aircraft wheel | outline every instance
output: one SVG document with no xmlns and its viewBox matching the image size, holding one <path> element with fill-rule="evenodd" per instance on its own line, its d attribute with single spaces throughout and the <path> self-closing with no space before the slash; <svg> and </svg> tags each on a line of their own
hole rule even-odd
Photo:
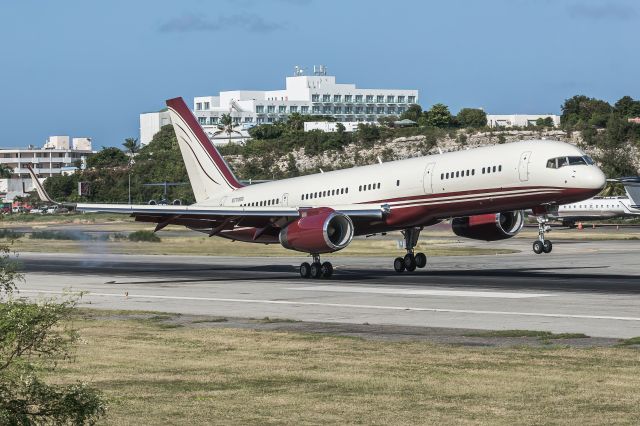
<svg viewBox="0 0 640 426">
<path fill-rule="evenodd" d="M 311 264 L 310 269 L 310 277 L 316 279 L 320 278 L 322 275 L 322 267 L 320 263 L 319 262 L 315 262 Z"/>
<path fill-rule="evenodd" d="M 552 250 L 553 245 L 551 241 L 546 239 L 543 245 L 543 249 L 544 253 L 550 253 Z"/>
<path fill-rule="evenodd" d="M 311 273 L 311 266 L 308 262 L 304 262 L 300 265 L 299 269 L 300 275 L 303 278 L 309 278 L 309 277 Z"/>
<path fill-rule="evenodd" d="M 401 257 L 397 257 L 394 261 L 394 268 L 397 273 L 401 273 L 405 271 L 405 266 L 404 259 Z"/>
<path fill-rule="evenodd" d="M 405 267 L 407 271 L 412 272 L 416 269 L 416 265 L 417 267 L 415 256 L 411 253 L 407 253 L 409 254 L 405 255 L 404 260 Z"/>
<path fill-rule="evenodd" d="M 321 267 L 321 271 L 322 277 L 327 279 L 331 277 L 333 273 L 333 267 L 331 263 L 327 261 L 327 262 L 322 263 Z"/>
<path fill-rule="evenodd" d="M 426 266 L 427 262 L 427 258 L 425 254 L 423 253 L 419 253 L 415 255 L 415 262 L 417 267 L 419 268 L 423 268 Z"/>
<path fill-rule="evenodd" d="M 533 249 L 534 253 L 539 254 L 543 252 L 544 248 L 543 244 L 541 241 L 537 240 L 533 243 Z"/>
</svg>

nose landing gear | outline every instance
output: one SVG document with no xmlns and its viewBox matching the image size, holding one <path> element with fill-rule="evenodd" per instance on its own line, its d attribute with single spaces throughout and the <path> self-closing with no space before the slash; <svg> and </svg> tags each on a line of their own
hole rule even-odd
<svg viewBox="0 0 640 426">
<path fill-rule="evenodd" d="M 394 261 L 394 270 L 399 273 L 406 271 L 413 272 L 417 268 L 425 268 L 427 261 L 426 255 L 423 253 L 414 254 L 414 249 L 417 244 L 420 232 L 423 228 L 415 227 L 406 229 L 402 233 L 404 237 L 405 247 L 407 254 L 403 257 L 397 257 Z"/>
<path fill-rule="evenodd" d="M 319 254 L 312 254 L 313 261 L 310 265 L 308 262 L 304 262 L 300 265 L 299 270 L 300 276 L 303 278 L 311 278 L 316 279 L 323 278 L 327 279 L 331 277 L 333 273 L 333 267 L 331 263 L 327 261 L 321 263 Z"/>
<path fill-rule="evenodd" d="M 553 245 L 551 241 L 545 239 L 545 232 L 549 232 L 552 228 L 547 224 L 548 220 L 547 214 L 541 216 L 537 216 L 538 225 L 539 229 L 538 236 L 538 240 L 534 241 L 533 246 L 533 250 L 535 254 L 548 253 L 552 252 Z"/>
</svg>

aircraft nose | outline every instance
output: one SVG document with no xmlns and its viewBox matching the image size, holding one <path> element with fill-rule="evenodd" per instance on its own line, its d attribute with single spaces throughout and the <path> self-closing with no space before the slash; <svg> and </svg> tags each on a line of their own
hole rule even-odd
<svg viewBox="0 0 640 426">
<path fill-rule="evenodd" d="M 585 179 L 585 184 L 588 188 L 593 189 L 601 189 L 605 186 L 606 182 L 606 177 L 602 171 L 596 166 L 592 166 L 586 174 Z"/>
</svg>

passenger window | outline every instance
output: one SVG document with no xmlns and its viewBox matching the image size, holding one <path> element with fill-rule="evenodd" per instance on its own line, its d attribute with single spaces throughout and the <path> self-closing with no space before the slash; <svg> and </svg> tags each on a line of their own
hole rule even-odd
<svg viewBox="0 0 640 426">
<path fill-rule="evenodd" d="M 368 184 L 368 190 L 371 190 L 372 186 L 371 184 Z"/>
<path fill-rule="evenodd" d="M 362 187 L 360 184 L 359 189 L 359 191 L 362 191 Z"/>
<path fill-rule="evenodd" d="M 460 177 L 459 176 L 459 171 L 457 171 L 455 175 L 456 178 Z"/>
<path fill-rule="evenodd" d="M 378 183 L 377 186 L 378 189 L 380 189 L 381 185 L 381 183 Z"/>
<path fill-rule="evenodd" d="M 399 186 L 400 184 L 400 180 L 397 180 L 396 182 L 396 186 Z"/>
<path fill-rule="evenodd" d="M 500 164 L 498 167 L 498 171 L 501 172 L 502 171 L 502 167 Z"/>
<path fill-rule="evenodd" d="M 497 168 L 495 167 L 497 166 L 493 166 L 493 170 L 491 170 L 495 173 Z"/>
<path fill-rule="evenodd" d="M 444 178 L 444 173 L 441 173 L 441 180 L 445 179 Z"/>
<path fill-rule="evenodd" d="M 482 174 L 485 174 L 485 169 L 483 166 L 482 170 Z"/>
<path fill-rule="evenodd" d="M 449 174 L 447 171 L 446 175 L 446 179 L 449 179 Z"/>
<path fill-rule="evenodd" d="M 469 170 L 466 170 L 466 176 L 469 176 L 470 172 Z"/>
<path fill-rule="evenodd" d="M 472 169 L 471 172 L 472 176 L 476 175 L 475 174 L 475 169 Z"/>
<path fill-rule="evenodd" d="M 345 193 L 348 193 L 348 188 L 349 187 L 345 188 Z"/>
</svg>

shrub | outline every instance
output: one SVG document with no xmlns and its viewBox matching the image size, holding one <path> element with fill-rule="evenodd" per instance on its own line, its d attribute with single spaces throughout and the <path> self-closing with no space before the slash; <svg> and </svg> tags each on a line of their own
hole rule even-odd
<svg viewBox="0 0 640 426">
<path fill-rule="evenodd" d="M 160 242 L 161 240 L 154 232 L 145 230 L 139 230 L 129 234 L 129 240 L 135 242 Z"/>
<path fill-rule="evenodd" d="M 35 231 L 30 234 L 29 238 L 34 239 L 57 240 L 76 240 L 87 239 L 87 236 L 80 233 L 72 233 L 56 231 L 46 231 Z"/>
<path fill-rule="evenodd" d="M 0 229 L 0 238 L 4 239 L 8 239 L 12 240 L 21 238 L 24 235 L 21 233 L 19 233 L 10 229 Z"/>
</svg>

